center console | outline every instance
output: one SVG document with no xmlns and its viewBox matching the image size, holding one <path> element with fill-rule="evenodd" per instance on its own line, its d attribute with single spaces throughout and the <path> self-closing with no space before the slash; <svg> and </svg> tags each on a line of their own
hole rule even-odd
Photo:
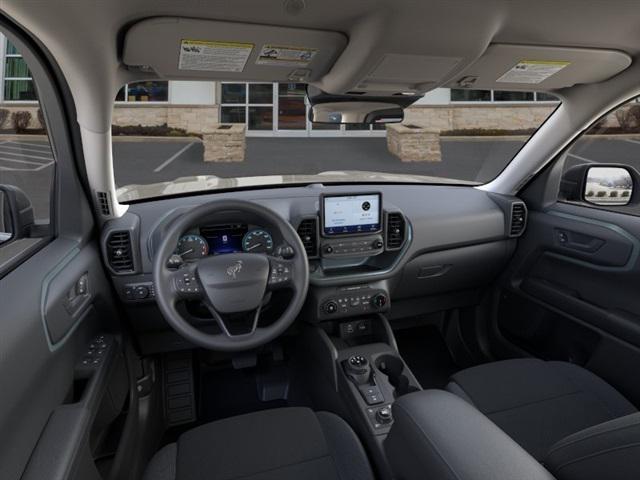
<svg viewBox="0 0 640 480">
<path fill-rule="evenodd" d="M 335 411 L 348 418 L 368 446 L 383 478 L 392 478 L 383 450 L 383 442 L 394 423 L 393 406 L 397 399 L 409 393 L 422 390 L 420 385 L 400 355 L 391 327 L 383 313 L 369 313 L 326 320 L 307 326 L 304 339 L 308 368 L 314 373 L 308 376 L 314 379 L 318 393 L 318 407 Z"/>
<path fill-rule="evenodd" d="M 396 399 L 406 394 L 421 390 L 421 387 L 401 357 L 398 351 L 386 343 L 378 342 L 351 347 L 338 349 L 338 371 L 339 383 L 342 387 L 342 396 L 345 401 L 350 404 L 353 411 L 367 427 L 368 434 L 375 437 L 386 435 L 393 423 L 392 406 Z"/>
</svg>

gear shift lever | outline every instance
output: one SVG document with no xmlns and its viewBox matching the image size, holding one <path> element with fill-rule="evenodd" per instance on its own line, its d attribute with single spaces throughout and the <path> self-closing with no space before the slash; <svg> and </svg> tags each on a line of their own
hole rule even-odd
<svg viewBox="0 0 640 480">
<path fill-rule="evenodd" d="M 361 355 L 354 355 L 349 357 L 345 363 L 345 370 L 352 380 L 358 385 L 369 383 L 371 374 L 371 368 L 368 359 Z"/>
</svg>

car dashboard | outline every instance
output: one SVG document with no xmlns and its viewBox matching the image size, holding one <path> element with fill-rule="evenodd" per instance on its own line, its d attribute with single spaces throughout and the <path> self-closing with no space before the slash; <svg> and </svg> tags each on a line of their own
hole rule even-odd
<svg viewBox="0 0 640 480">
<path fill-rule="evenodd" d="M 434 313 L 450 308 L 476 304 L 481 294 L 507 263 L 526 224 L 526 205 L 519 198 L 492 194 L 467 186 L 411 185 L 320 185 L 226 192 L 151 200 L 131 205 L 125 216 L 106 222 L 102 234 L 102 251 L 114 285 L 142 339 L 143 349 L 153 352 L 175 349 L 180 342 L 167 326 L 155 304 L 152 265 L 155 251 L 172 220 L 194 207 L 218 198 L 242 199 L 260 203 L 286 219 L 296 230 L 304 247 L 309 267 L 309 291 L 300 319 L 314 323 L 346 320 L 368 315 L 385 314 L 391 321 L 413 315 Z M 185 231 L 178 241 L 170 261 L 176 266 L 192 259 L 238 252 L 262 253 L 277 257 L 288 247 L 274 227 L 257 218 L 239 216 L 239 212 L 225 212 Z M 347 208 L 356 208 L 356 217 Z M 347 199 L 354 204 L 345 206 Z"/>
</svg>

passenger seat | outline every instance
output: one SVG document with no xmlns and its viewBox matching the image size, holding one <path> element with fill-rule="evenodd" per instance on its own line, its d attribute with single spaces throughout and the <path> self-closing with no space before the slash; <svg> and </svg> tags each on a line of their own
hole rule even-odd
<svg viewBox="0 0 640 480">
<path fill-rule="evenodd" d="M 544 461 L 554 444 L 564 438 L 585 429 L 637 412 L 636 408 L 609 384 L 585 369 L 569 363 L 552 361 L 548 362 L 535 359 L 515 359 L 486 364 L 464 370 L 452 376 L 447 389 L 473 405 L 488 417 L 537 460 Z"/>
</svg>

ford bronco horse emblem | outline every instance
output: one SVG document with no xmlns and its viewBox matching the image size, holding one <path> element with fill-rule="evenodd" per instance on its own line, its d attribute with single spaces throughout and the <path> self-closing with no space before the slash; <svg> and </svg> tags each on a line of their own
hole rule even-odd
<svg viewBox="0 0 640 480">
<path fill-rule="evenodd" d="M 226 269 L 226 274 L 234 279 L 235 279 L 242 269 L 243 263 L 240 259 Z"/>
</svg>

